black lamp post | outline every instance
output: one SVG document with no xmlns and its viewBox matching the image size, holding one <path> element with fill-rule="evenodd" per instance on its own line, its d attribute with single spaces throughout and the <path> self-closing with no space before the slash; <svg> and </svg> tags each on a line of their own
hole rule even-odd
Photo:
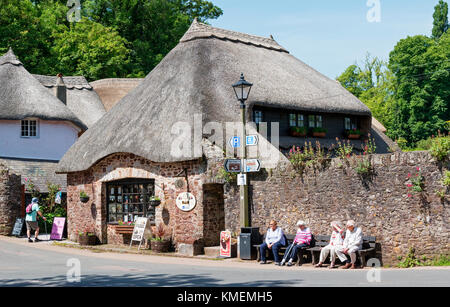
<svg viewBox="0 0 450 307">
<path fill-rule="evenodd" d="M 253 84 L 246 81 L 242 72 L 241 75 L 240 80 L 232 86 L 237 98 L 240 102 L 240 106 L 242 125 L 242 139 L 241 146 L 243 146 L 243 151 L 241 175 L 245 175 L 244 162 L 247 157 L 246 142 L 246 127 L 245 109 L 246 107 L 245 102 L 248 98 Z M 249 217 L 248 194 L 248 190 L 247 177 L 245 184 L 240 186 L 240 219 L 241 227 L 249 227 L 250 225 Z"/>
</svg>

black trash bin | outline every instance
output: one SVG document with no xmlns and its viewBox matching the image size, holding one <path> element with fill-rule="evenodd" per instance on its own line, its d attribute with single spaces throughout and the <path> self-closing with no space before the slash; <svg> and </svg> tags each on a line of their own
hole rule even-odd
<svg viewBox="0 0 450 307">
<path fill-rule="evenodd" d="M 259 232 L 259 227 L 241 227 L 240 242 L 240 249 L 239 247 L 240 255 L 240 259 L 247 260 L 256 260 L 257 255 L 256 250 L 257 249 L 252 246 L 261 243 L 261 236 Z"/>
</svg>

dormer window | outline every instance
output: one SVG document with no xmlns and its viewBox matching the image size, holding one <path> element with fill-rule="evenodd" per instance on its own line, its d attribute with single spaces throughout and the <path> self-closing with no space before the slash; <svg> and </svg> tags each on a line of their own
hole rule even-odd
<svg viewBox="0 0 450 307">
<path fill-rule="evenodd" d="M 34 137 L 38 137 L 38 121 L 36 120 L 28 119 L 26 120 L 22 120 L 21 123 L 21 137 L 26 138 Z"/>
</svg>

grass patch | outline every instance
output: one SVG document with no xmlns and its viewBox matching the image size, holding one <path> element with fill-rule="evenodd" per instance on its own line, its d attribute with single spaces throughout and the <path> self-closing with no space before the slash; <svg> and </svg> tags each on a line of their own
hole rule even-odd
<svg viewBox="0 0 450 307">
<path fill-rule="evenodd" d="M 399 256 L 398 260 L 401 261 L 396 265 L 401 268 L 409 268 L 421 266 L 450 266 L 450 255 L 440 255 L 439 257 L 435 257 L 431 259 L 429 259 L 425 256 L 420 257 L 416 257 L 414 248 L 411 248 L 405 258 Z"/>
</svg>

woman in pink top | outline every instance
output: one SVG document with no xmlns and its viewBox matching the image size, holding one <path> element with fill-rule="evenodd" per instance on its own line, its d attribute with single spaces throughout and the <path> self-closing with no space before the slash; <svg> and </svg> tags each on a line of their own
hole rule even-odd
<svg viewBox="0 0 450 307">
<path fill-rule="evenodd" d="M 288 256 L 287 254 L 282 261 L 281 265 L 284 265 L 285 261 L 289 259 L 287 266 L 292 266 L 294 260 L 295 261 L 296 261 L 299 249 L 304 248 L 309 246 L 312 238 L 312 235 L 310 230 L 307 226 L 306 228 L 305 222 L 301 220 L 297 222 L 297 226 L 299 227 L 297 231 L 296 236 L 293 242 L 287 249 L 287 251 L 291 250 Z"/>
</svg>

